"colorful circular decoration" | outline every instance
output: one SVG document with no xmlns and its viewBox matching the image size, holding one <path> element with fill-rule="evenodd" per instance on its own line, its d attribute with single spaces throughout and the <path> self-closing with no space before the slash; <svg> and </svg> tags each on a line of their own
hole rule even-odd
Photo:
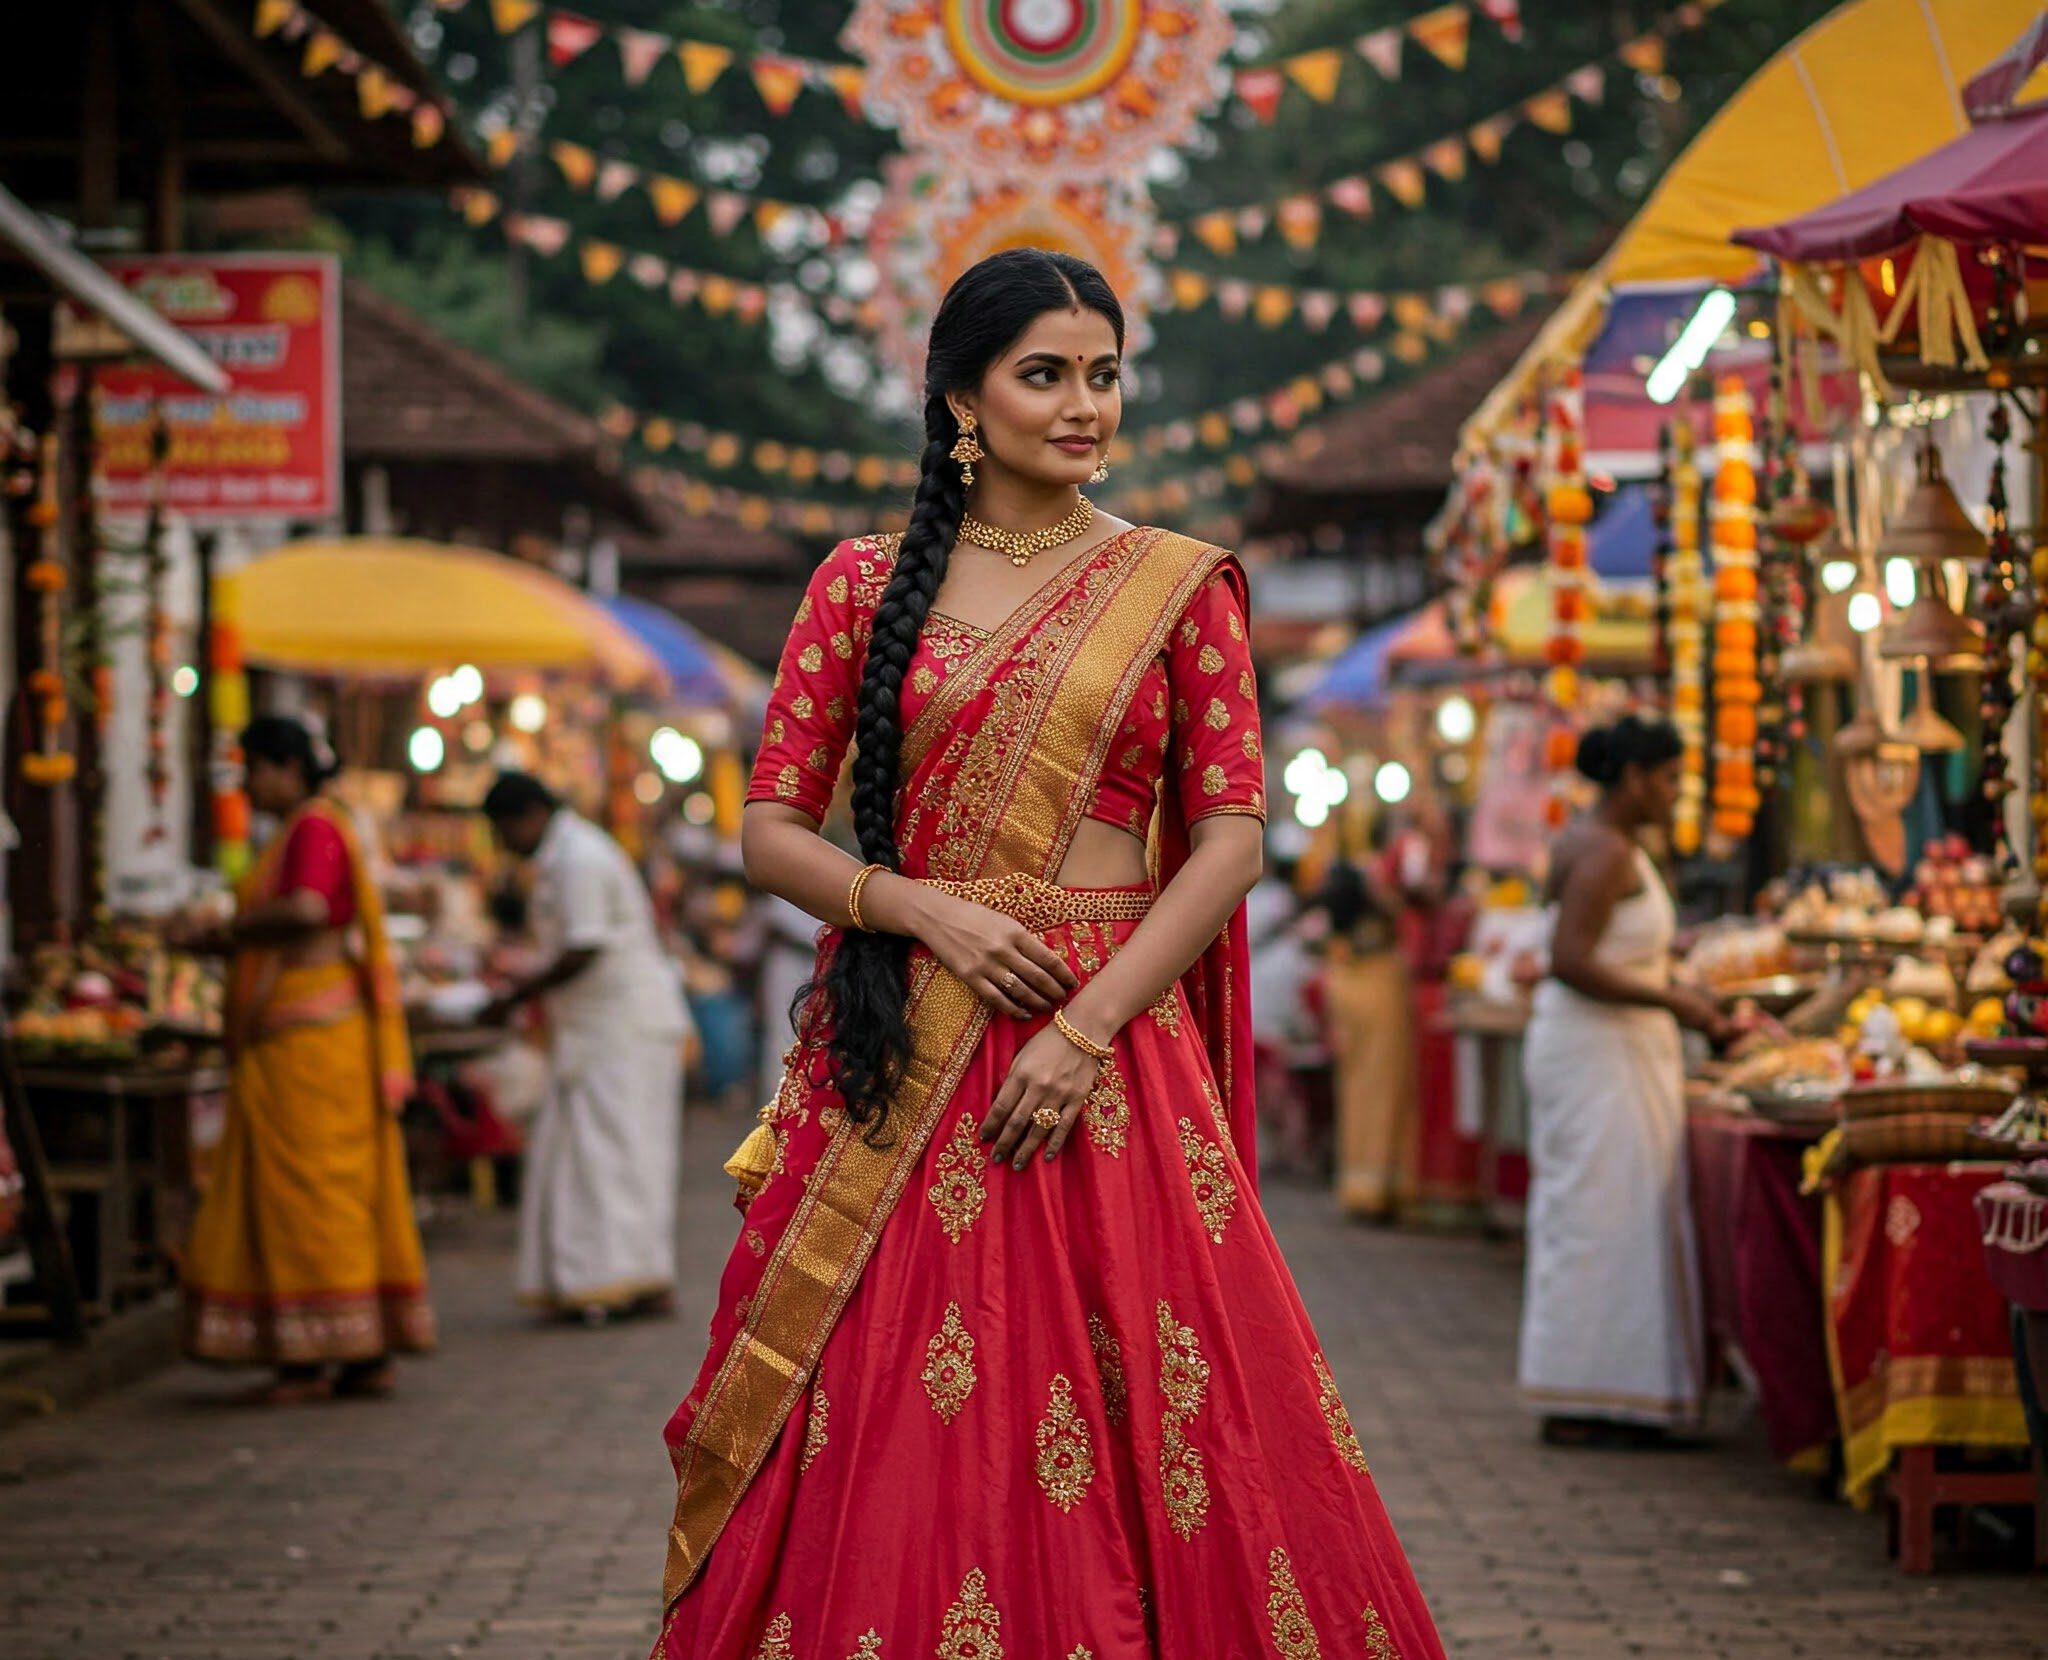
<svg viewBox="0 0 2048 1660">
<path fill-rule="evenodd" d="M 1001 188 L 1026 175 L 1050 184 L 1139 178 L 1153 154 L 1182 140 L 1196 117 L 1215 103 L 1222 83 L 1216 69 L 1233 36 L 1229 16 L 1214 0 L 860 0 L 841 38 L 868 65 L 866 108 L 876 120 L 901 130 L 907 149 L 938 153 L 988 188 Z"/>
</svg>

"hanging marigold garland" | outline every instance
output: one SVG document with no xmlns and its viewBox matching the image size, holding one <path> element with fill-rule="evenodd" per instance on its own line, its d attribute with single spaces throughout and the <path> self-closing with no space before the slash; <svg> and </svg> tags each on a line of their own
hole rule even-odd
<svg viewBox="0 0 2048 1660">
<path fill-rule="evenodd" d="M 63 665 L 63 596 L 69 580 L 61 555 L 59 464 L 59 441 L 54 431 L 44 433 L 39 445 L 37 497 L 26 513 L 38 536 L 37 554 L 22 573 L 26 586 L 37 598 L 37 662 L 25 680 L 37 714 L 35 738 L 21 758 L 21 774 L 28 783 L 51 789 L 76 777 L 77 757 L 63 747 L 63 730 L 68 714 Z"/>
<path fill-rule="evenodd" d="M 1651 563 L 1653 601 L 1652 666 L 1658 704 L 1668 713 L 1671 701 L 1671 586 L 1673 482 L 1673 432 L 1668 423 L 1658 429 L 1658 474 L 1652 498 L 1652 513 L 1655 532 Z"/>
<path fill-rule="evenodd" d="M 2011 524 L 2006 449 L 2014 430 L 2009 400 L 2002 392 L 1995 400 L 1986 427 L 1994 451 L 1986 498 L 1990 522 L 1986 557 L 1980 575 L 1976 611 L 1986 625 L 1986 671 L 1982 678 L 1980 710 L 1983 722 L 1982 789 L 1994 808 L 1993 846 L 2003 846 L 2003 863 L 2011 870 L 2024 856 L 2024 847 L 2014 843 L 2002 804 L 2013 788 L 2004 738 L 2019 696 L 2013 645 L 2027 621 L 2019 554 Z M 1987 348 L 1997 360 L 2010 354 L 2015 334 L 2017 283 L 2012 261 L 1999 256 L 1991 262 L 1994 285 L 1984 333 Z M 2037 592 L 2048 577 L 2048 544 L 2033 554 L 2030 564 Z M 2036 822 L 2048 821 L 2048 800 L 2036 798 Z"/>
<path fill-rule="evenodd" d="M 1671 716 L 1684 744 L 1679 798 L 1674 819 L 1674 847 L 1682 855 L 1697 853 L 1701 843 L 1704 804 L 1706 748 L 1704 668 L 1707 578 L 1701 543 L 1701 477 L 1696 458 L 1696 440 L 1690 416 L 1680 415 L 1673 423 L 1671 434 L 1668 583 Z"/>
<path fill-rule="evenodd" d="M 1570 771 L 1576 751 L 1575 716 L 1582 695 L 1578 676 L 1585 657 L 1583 630 L 1588 607 L 1587 582 L 1588 566 L 1587 527 L 1592 517 L 1592 500 L 1585 481 L 1583 458 L 1583 388 L 1579 369 L 1566 369 L 1551 390 L 1546 412 L 1545 435 L 1547 486 L 1544 499 L 1547 532 L 1552 625 L 1545 653 L 1550 667 L 1545 690 L 1559 718 L 1547 741 L 1545 758 L 1553 780 L 1545 814 L 1552 827 L 1561 825 L 1570 813 Z"/>
<path fill-rule="evenodd" d="M 167 592 L 170 574 L 165 519 L 169 433 L 160 408 L 154 418 L 150 440 L 151 467 L 143 544 L 147 606 L 146 613 L 148 756 L 145 775 L 151 808 L 151 821 L 143 841 L 151 844 L 168 838 L 166 808 L 170 785 L 170 721 L 172 662 L 172 634 Z"/>
<path fill-rule="evenodd" d="M 1711 512 L 1715 596 L 1712 669 L 1714 718 L 1712 828 L 1719 835 L 1738 841 L 1750 835 L 1762 800 L 1758 786 L 1755 751 L 1763 690 L 1759 676 L 1759 597 L 1753 414 L 1750 397 L 1739 376 L 1730 375 L 1718 382 L 1714 402 L 1714 433 L 1718 458 Z"/>
</svg>

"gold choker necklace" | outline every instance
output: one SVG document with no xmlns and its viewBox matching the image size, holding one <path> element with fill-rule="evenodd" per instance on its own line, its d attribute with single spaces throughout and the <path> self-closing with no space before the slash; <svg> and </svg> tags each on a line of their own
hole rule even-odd
<svg viewBox="0 0 2048 1660">
<path fill-rule="evenodd" d="M 957 539 L 1007 556 L 1014 567 L 1021 568 L 1038 554 L 1069 543 L 1083 535 L 1092 524 L 1095 508 L 1084 494 L 1078 497 L 1075 506 L 1057 522 L 1041 529 L 1025 532 L 1004 530 L 971 517 L 962 517 Z"/>
</svg>

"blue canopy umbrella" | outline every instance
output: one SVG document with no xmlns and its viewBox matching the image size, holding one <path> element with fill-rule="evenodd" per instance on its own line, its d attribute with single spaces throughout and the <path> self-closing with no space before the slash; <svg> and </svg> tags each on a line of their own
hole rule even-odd
<svg viewBox="0 0 2048 1660">
<path fill-rule="evenodd" d="M 621 624 L 641 640 L 658 659 L 674 695 L 685 703 L 723 705 L 733 701 L 735 693 L 711 645 L 696 629 L 659 605 L 633 596 L 621 595 L 602 599 L 600 603 Z"/>
<path fill-rule="evenodd" d="M 1313 711 L 1337 707 L 1371 708 L 1379 705 L 1387 683 L 1387 653 L 1414 620 L 1413 612 L 1377 624 L 1361 633 L 1353 643 L 1331 661 L 1321 678 L 1302 698 L 1303 707 Z"/>
</svg>

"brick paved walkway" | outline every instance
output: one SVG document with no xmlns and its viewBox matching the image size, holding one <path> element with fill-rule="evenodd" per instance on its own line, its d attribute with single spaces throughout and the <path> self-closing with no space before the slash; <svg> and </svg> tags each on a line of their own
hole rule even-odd
<svg viewBox="0 0 2048 1660">
<path fill-rule="evenodd" d="M 530 1327 L 509 1305 L 507 1219 L 456 1214 L 430 1230 L 446 1352 L 408 1371 L 398 1400 L 258 1415 L 224 1404 L 237 1380 L 185 1368 L 67 1419 L 27 1426 L 0 1441 L 0 1655 L 16 1660 L 399 1660 L 639 1660 L 652 1636 L 662 1540 L 672 1493 L 657 1435 L 694 1368 L 716 1269 L 735 1223 L 714 1168 L 737 1127 L 695 1116 L 686 1260 L 694 1274 L 682 1321 L 591 1332 Z M 1543 1451 L 1508 1390 L 1519 1279 L 1511 1252 L 1480 1241 L 1361 1231 L 1340 1222 L 1320 1194 L 1276 1185 L 1267 1201 L 1452 1653 L 1509 1660 L 1524 1656 L 1856 1657 L 2048 1656 L 2048 1580 L 1983 1571 L 1904 1581 L 1884 1563 L 1881 1522 L 1827 1501 L 1772 1465 L 1740 1423 L 1716 1449 L 1679 1455 Z"/>
</svg>

